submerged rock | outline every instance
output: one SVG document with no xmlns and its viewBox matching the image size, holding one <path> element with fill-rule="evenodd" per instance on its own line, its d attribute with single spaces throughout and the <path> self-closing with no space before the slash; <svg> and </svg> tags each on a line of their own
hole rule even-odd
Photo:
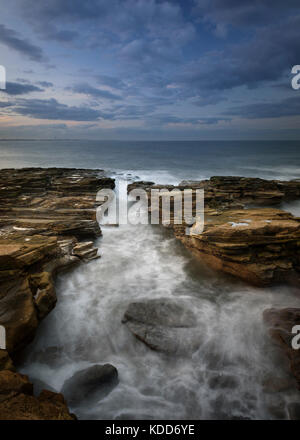
<svg viewBox="0 0 300 440">
<path fill-rule="evenodd" d="M 97 399 L 97 401 L 103 398 L 112 391 L 114 387 L 118 384 L 118 373 L 116 368 L 108 363 L 104 365 L 95 365 L 86 369 L 78 371 L 70 378 L 66 380 L 61 391 L 65 397 L 69 405 L 75 405 L 86 399 Z"/>
<path fill-rule="evenodd" d="M 134 335 L 152 349 L 171 354 L 177 353 L 182 354 L 195 351 L 201 345 L 204 328 L 198 325 L 197 317 L 185 301 L 162 298 L 132 303 L 128 306 L 122 321 Z"/>
</svg>

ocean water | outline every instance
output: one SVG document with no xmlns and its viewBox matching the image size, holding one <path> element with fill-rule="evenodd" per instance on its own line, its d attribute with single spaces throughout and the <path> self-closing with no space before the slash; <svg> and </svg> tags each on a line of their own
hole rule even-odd
<svg viewBox="0 0 300 440">
<path fill-rule="evenodd" d="M 92 168 L 102 168 L 123 174 L 125 171 L 142 179 L 154 180 L 160 183 L 176 183 L 183 179 L 199 179 L 208 178 L 213 175 L 236 175 L 258 177 L 269 179 L 289 179 L 300 178 L 300 142 L 290 141 L 230 141 L 226 142 L 214 141 L 185 142 L 181 141 L 160 142 L 114 141 L 62 141 L 58 140 L 44 141 L 40 140 L 18 141 L 2 141 L 0 143 L 0 168 L 32 166 L 51 167 L 49 166 Z"/>
<path fill-rule="evenodd" d="M 95 364 L 111 363 L 118 369 L 120 383 L 109 395 L 90 404 L 86 400 L 71 409 L 82 419 L 287 419 L 287 405 L 299 399 L 287 362 L 277 347 L 272 344 L 262 320 L 262 313 L 268 307 L 300 306 L 299 288 L 285 286 L 266 288 L 254 288 L 207 268 L 205 262 L 195 258 L 174 237 L 170 231 L 158 226 L 124 225 L 119 227 L 103 227 L 103 237 L 96 241 L 101 258 L 58 276 L 56 284 L 58 302 L 56 307 L 42 323 L 34 341 L 27 349 L 21 368 L 37 386 L 43 385 L 60 391 L 65 381 L 76 371 Z M 1 167 L 42 166 L 56 166 L 104 168 L 121 183 L 127 180 L 146 179 L 161 183 L 176 183 L 180 180 L 206 178 L 212 175 L 240 175 L 287 179 L 300 178 L 300 145 L 296 143 L 202 143 L 157 143 L 42 141 L 2 142 L 1 147 Z M 190 354 L 169 356 L 151 350 L 133 336 L 121 321 L 129 302 L 152 298 L 184 299 L 191 305 L 196 314 L 202 334 L 200 347 Z M 275 392 L 273 388 L 284 380 L 292 385 Z M 290 211 L 299 209 L 299 203 L 287 205 Z"/>
</svg>

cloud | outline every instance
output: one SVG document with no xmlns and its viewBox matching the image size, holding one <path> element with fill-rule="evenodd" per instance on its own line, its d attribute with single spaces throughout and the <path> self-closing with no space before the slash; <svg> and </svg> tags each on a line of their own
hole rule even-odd
<svg viewBox="0 0 300 440">
<path fill-rule="evenodd" d="M 269 0 L 195 0 L 194 14 L 202 21 L 211 23 L 214 27 L 214 31 L 216 35 L 222 37 L 226 36 L 227 32 L 229 26 L 237 27 L 243 29 L 255 26 L 264 26 L 279 20 L 293 12 L 297 13 L 299 6 L 298 0 Z"/>
<path fill-rule="evenodd" d="M 45 81 L 39 81 L 36 83 L 43 87 L 48 88 L 52 87 L 55 85 L 51 82 Z"/>
<path fill-rule="evenodd" d="M 108 86 L 115 89 L 123 90 L 127 88 L 128 87 L 126 83 L 121 79 L 116 77 L 117 76 L 101 75 L 101 74 L 95 76 L 96 80 L 97 81 L 99 85 L 106 86 Z"/>
<path fill-rule="evenodd" d="M 80 106 L 69 106 L 65 104 L 59 103 L 55 98 L 46 100 L 36 99 L 21 99 L 17 100 L 14 111 L 20 115 L 32 117 L 38 119 L 58 120 L 73 121 L 95 121 L 102 117 L 102 113 L 99 111 L 91 108 Z"/>
<path fill-rule="evenodd" d="M 272 118 L 277 118 L 291 116 L 300 116 L 300 96 L 295 96 L 293 97 L 286 98 L 277 103 L 273 102 L 262 102 L 241 106 L 237 106 L 230 109 L 226 112 L 226 114 L 243 118 L 251 119 Z"/>
<path fill-rule="evenodd" d="M 186 65 L 184 72 L 180 72 L 175 79 L 176 82 L 184 87 L 188 84 L 193 90 L 204 91 L 219 91 L 232 89 L 241 86 L 246 86 L 250 88 L 256 87 L 266 82 L 271 82 L 281 79 L 286 72 L 290 72 L 291 67 L 300 59 L 300 47 L 298 42 L 300 23 L 300 15 L 288 18 L 279 24 L 269 26 L 257 30 L 253 38 L 249 41 L 239 45 L 235 44 L 226 50 L 220 51 L 213 51 Z"/>
<path fill-rule="evenodd" d="M 44 90 L 40 88 L 31 84 L 25 83 L 10 82 L 6 82 L 6 89 L 2 90 L 2 92 L 7 94 L 10 95 L 22 95 L 27 94 L 33 92 L 41 92 Z"/>
<path fill-rule="evenodd" d="M 78 84 L 72 87 L 68 87 L 67 90 L 71 90 L 76 93 L 85 94 L 90 96 L 94 98 L 101 98 L 111 100 L 120 100 L 123 98 L 120 96 L 115 94 L 110 92 L 111 91 L 96 88 L 87 84 Z"/>
<path fill-rule="evenodd" d="M 4 25 L 0 23 L 0 42 L 22 54 L 28 57 L 34 61 L 41 62 L 45 60 L 42 49 L 23 38 L 18 36 L 17 32 L 13 30 L 8 28 Z"/>
<path fill-rule="evenodd" d="M 14 105 L 13 103 L 0 101 L 0 108 L 3 108 L 10 107 Z"/>
</svg>

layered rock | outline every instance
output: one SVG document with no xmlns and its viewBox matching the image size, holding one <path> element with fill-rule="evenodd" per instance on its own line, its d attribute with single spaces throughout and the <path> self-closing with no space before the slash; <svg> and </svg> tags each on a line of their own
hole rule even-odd
<svg viewBox="0 0 300 440">
<path fill-rule="evenodd" d="M 207 180 L 197 182 L 193 181 L 183 181 L 179 184 L 179 188 L 202 188 L 205 192 L 205 199 L 206 205 L 213 207 L 222 204 L 224 208 L 226 204 L 230 205 L 236 202 L 246 204 L 264 205 L 265 206 L 275 205 L 288 200 L 294 200 L 300 197 L 300 179 L 289 181 L 268 180 L 257 178 L 252 178 L 233 176 L 215 176 Z"/>
<path fill-rule="evenodd" d="M 276 209 L 266 208 L 260 209 L 234 210 L 230 209 L 222 212 L 209 210 L 205 211 L 205 225 L 202 233 L 193 235 L 193 226 L 191 230 L 191 235 L 186 235 L 184 229 L 174 225 L 174 230 L 177 237 L 181 239 L 184 244 L 202 258 L 204 262 L 217 269 L 235 276 L 255 285 L 262 286 L 280 282 L 300 282 L 300 222 L 290 214 Z"/>
<path fill-rule="evenodd" d="M 30 168 L 17 170 L 1 170 L 0 181 L 0 324 L 6 328 L 6 351 L 0 351 L 0 369 L 10 370 L 14 369 L 11 359 L 33 339 L 39 323 L 55 307 L 56 299 L 54 284 L 54 278 L 57 272 L 80 262 L 86 262 L 99 257 L 92 240 L 102 234 L 96 218 L 96 192 L 102 188 L 114 188 L 114 180 L 105 177 L 101 170 L 64 169 L 53 168 L 49 169 Z M 43 408 L 46 404 L 39 402 Z M 33 402 L 31 397 L 28 401 Z"/>
<path fill-rule="evenodd" d="M 77 418 L 72 414 L 70 414 L 62 394 L 55 393 L 46 390 L 42 391 L 38 397 L 33 396 L 33 386 L 29 381 L 27 376 L 7 370 L 2 370 L 0 373 L 0 420 L 74 420 Z"/>
<path fill-rule="evenodd" d="M 176 236 L 190 249 L 200 256 L 204 262 L 218 270 L 228 273 L 255 285 L 262 286 L 285 281 L 298 283 L 300 267 L 300 219 L 282 210 L 270 208 L 248 208 L 252 205 L 273 205 L 300 197 L 300 180 L 287 182 L 267 181 L 262 179 L 235 177 L 212 177 L 211 179 L 199 182 L 181 182 L 177 187 L 154 185 L 150 182 L 138 182 L 129 186 L 128 190 L 138 187 L 145 189 L 149 196 L 149 209 L 152 214 L 159 210 L 158 216 L 163 224 L 162 203 L 154 205 L 150 198 L 151 190 L 160 190 L 163 198 L 163 189 L 181 192 L 187 188 L 204 190 L 204 229 L 202 233 L 197 233 L 195 226 L 190 229 L 190 234 L 186 234 L 186 228 L 191 226 L 192 222 L 178 224 L 178 216 L 174 211 L 174 203 L 171 198 L 171 211 L 169 227 L 173 229 Z M 194 196 L 192 201 L 188 205 L 194 218 L 196 205 Z"/>
</svg>

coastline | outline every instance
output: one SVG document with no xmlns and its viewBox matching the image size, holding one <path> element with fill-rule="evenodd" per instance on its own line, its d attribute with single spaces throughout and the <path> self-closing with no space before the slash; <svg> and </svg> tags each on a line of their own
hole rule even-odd
<svg viewBox="0 0 300 440">
<path fill-rule="evenodd" d="M 0 395 L 1 393 L 0 410 L 1 418 L 8 419 L 70 419 L 74 418 L 68 411 L 62 395 L 50 392 L 42 392 L 37 399 L 33 394 L 33 388 L 27 377 L 16 372 L 12 359 L 16 359 L 20 351 L 32 341 L 40 322 L 46 317 L 55 306 L 57 300 L 54 285 L 55 276 L 58 272 L 79 264 L 97 258 L 97 248 L 93 247 L 93 240 L 101 235 L 101 230 L 96 220 L 96 206 L 95 195 L 100 188 L 114 188 L 114 181 L 104 175 L 103 170 L 26 168 L 28 169 L 1 169 L 0 196 L 0 216 L 1 232 L 0 239 L 1 287 L 0 308 L 1 312 L 0 323 L 6 328 L 6 350 L 1 350 Z"/>
<path fill-rule="evenodd" d="M 95 193 L 99 188 L 114 188 L 114 179 L 107 178 L 102 171 L 71 169 L 31 169 L 3 170 L 3 182 L 1 198 L 1 238 L 3 270 L 1 274 L 2 288 L 7 289 L 0 301 L 4 299 L 10 321 L 1 321 L 8 326 L 8 343 L 7 352 L 1 351 L 1 370 L 0 394 L 6 396 L 0 403 L 1 414 L 8 418 L 75 418 L 67 410 L 62 395 L 48 391 L 35 398 L 27 377 L 16 373 L 11 358 L 32 340 L 39 323 L 55 307 L 56 299 L 53 281 L 56 272 L 70 267 L 75 264 L 97 258 L 97 251 L 93 246 L 93 240 L 100 235 L 101 231 L 95 219 Z M 182 234 L 182 228 L 172 225 L 175 235 L 190 250 L 196 250 L 200 257 L 210 263 L 207 255 L 212 254 L 220 261 L 227 261 L 227 265 L 212 262 L 212 266 L 218 270 L 228 272 L 250 283 L 256 284 L 259 273 L 259 286 L 288 281 L 289 275 L 295 276 L 299 267 L 299 219 L 281 210 L 264 207 L 270 203 L 275 206 L 287 200 L 298 199 L 300 190 L 300 182 L 274 182 L 252 179 L 226 177 L 191 183 L 194 190 L 205 186 L 208 232 L 204 247 L 198 246 L 202 239 L 193 236 L 192 242 Z M 264 313 L 272 337 L 281 343 L 285 353 L 291 358 L 291 353 L 288 349 L 290 337 L 282 339 L 282 329 L 288 334 L 289 325 L 298 323 L 299 315 L 296 308 L 287 318 L 281 310 Z M 123 322 L 136 337 L 151 348 L 157 351 L 157 345 L 141 336 L 147 327 L 137 327 L 136 322 L 141 323 L 140 311 L 128 307 Z M 144 326 L 152 316 L 160 322 L 156 305 L 145 303 Z M 291 368 L 299 387 L 299 355 L 292 351 Z M 261 258 L 251 270 L 240 270 L 249 264 L 249 258 L 256 258 Z M 127 189 L 135 187 L 153 188 L 152 183 L 136 182 Z M 19 303 L 18 315 L 11 315 L 12 306 Z M 24 413 L 24 400 L 31 405 L 31 412 Z M 109 379 L 115 384 L 115 371 L 109 371 Z M 174 313 L 172 304 L 158 302 L 158 307 L 171 307 Z M 182 190 L 192 182 L 184 182 L 177 186 Z M 250 208 L 249 203 L 259 204 L 262 208 Z M 167 333 L 167 337 L 174 338 L 174 334 Z M 238 265 L 238 270 L 227 270 Z M 9 412 L 13 402 L 14 412 Z M 218 243 L 216 254 L 214 243 Z M 270 277 L 270 264 L 273 272 Z M 149 316 L 149 306 L 152 311 Z"/>
</svg>

